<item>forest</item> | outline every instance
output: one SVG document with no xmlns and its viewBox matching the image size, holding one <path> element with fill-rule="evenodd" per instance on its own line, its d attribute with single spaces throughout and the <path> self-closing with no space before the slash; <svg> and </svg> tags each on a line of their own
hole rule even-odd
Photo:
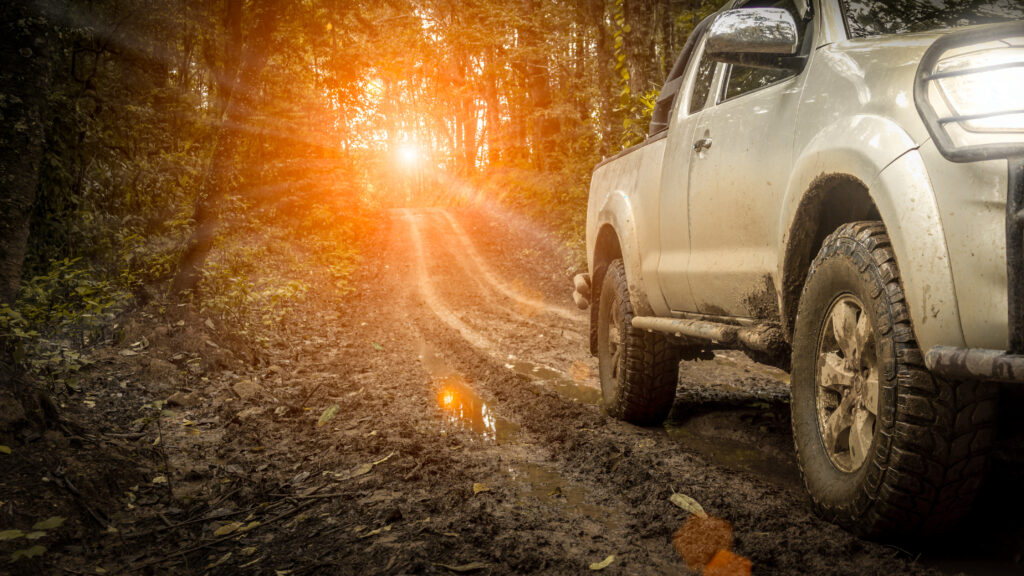
<svg viewBox="0 0 1024 576">
<path fill-rule="evenodd" d="M 802 491 L 790 433 L 789 375 L 731 350 L 680 367 L 680 382 L 747 392 L 701 399 L 687 424 L 674 412 L 663 427 L 630 427 L 599 410 L 598 362 L 587 348 L 590 314 L 572 306 L 573 275 L 586 270 L 587 194 L 595 165 L 646 139 L 660 88 L 694 28 L 726 0 L 16 0 L 0 3 L 0 548 L 0 574 L 381 574 L 662 573 L 748 576 L 752 573 L 934 573 L 993 549 L 1020 562 L 1019 525 L 989 523 L 965 542 L 921 554 L 860 538 L 816 516 Z M 981 506 L 987 520 L 1019 479 L 1018 466 Z"/>
<path fill-rule="evenodd" d="M 79 349 L 111 336 L 112 319 L 133 307 L 156 300 L 190 303 L 232 322 L 241 336 L 259 341 L 262 320 L 281 314 L 303 291 L 301 280 L 283 268 L 258 279 L 251 274 L 258 261 L 283 258 L 273 252 L 283 237 L 317 254 L 322 270 L 336 278 L 341 291 L 360 254 L 359 240 L 375 226 L 375 212 L 399 205 L 497 203 L 539 220 L 579 253 L 589 172 L 597 161 L 644 139 L 657 90 L 692 27 L 722 2 L 632 1 L 403 2 L 321 1 L 130 1 L 11 3 L 4 7 L 3 165 L 7 167 L 1 248 L 3 349 L 32 372 L 58 378 L 75 371 Z"/>
</svg>

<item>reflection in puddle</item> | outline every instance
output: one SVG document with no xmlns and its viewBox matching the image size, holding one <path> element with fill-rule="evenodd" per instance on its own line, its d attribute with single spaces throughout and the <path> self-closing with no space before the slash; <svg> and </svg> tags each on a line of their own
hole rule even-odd
<svg viewBox="0 0 1024 576">
<path fill-rule="evenodd" d="M 463 375 L 449 368 L 431 345 L 421 340 L 419 344 L 420 360 L 431 375 L 436 388 L 438 405 L 445 414 L 446 423 L 464 429 L 486 440 L 495 442 L 502 445 L 514 443 L 519 427 L 515 424 L 496 415 L 492 410 L 467 383 Z"/>
<path fill-rule="evenodd" d="M 600 404 L 601 398 L 601 390 L 567 378 L 559 371 L 546 367 L 510 357 L 506 367 L 518 373 L 535 379 L 545 386 L 553 389 L 560 394 L 586 404 Z M 585 363 L 579 362 L 572 366 L 571 371 L 575 380 L 583 380 L 589 376 L 589 368 Z"/>
<path fill-rule="evenodd" d="M 523 496 L 535 499 L 545 503 L 560 503 L 587 517 L 602 526 L 606 532 L 617 526 L 610 520 L 612 515 L 609 510 L 601 506 L 585 502 L 587 493 L 578 486 L 571 483 L 556 471 L 536 464 L 522 463 L 508 470 L 514 480 L 526 486 Z"/>
<path fill-rule="evenodd" d="M 438 389 L 437 402 L 445 414 L 447 423 L 470 431 L 484 439 L 503 445 L 512 443 L 518 431 L 518 426 L 496 415 L 487 405 L 465 382 L 461 375 L 453 374 L 433 378 Z"/>
</svg>

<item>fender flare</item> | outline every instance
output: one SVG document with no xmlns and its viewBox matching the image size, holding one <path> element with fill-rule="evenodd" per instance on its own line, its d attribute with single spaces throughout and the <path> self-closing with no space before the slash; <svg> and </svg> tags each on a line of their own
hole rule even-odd
<svg viewBox="0 0 1024 576">
<path fill-rule="evenodd" d="M 644 287 L 636 228 L 636 223 L 632 203 L 628 195 L 622 191 L 616 190 L 607 195 L 596 215 L 595 229 L 598 231 L 593 243 L 589 248 L 588 258 L 592 275 L 595 271 L 597 241 L 604 229 L 610 227 L 619 240 L 619 246 L 625 269 L 630 298 L 635 314 L 639 316 L 654 314 Z M 599 279 L 594 278 L 594 290 L 600 292 Z"/>
<path fill-rule="evenodd" d="M 795 310 L 796 302 L 785 300 L 798 282 L 801 287 L 807 271 L 795 272 L 789 244 L 806 230 L 797 219 L 803 203 L 822 190 L 822 184 L 832 177 L 852 178 L 863 184 L 886 226 L 901 273 L 901 278 L 917 340 L 921 349 L 926 350 L 937 344 L 963 346 L 964 342 L 949 255 L 941 219 L 929 176 L 918 148 L 919 144 L 895 122 L 882 117 L 863 115 L 823 129 L 804 149 L 807 153 L 797 158 L 782 206 L 778 250 L 780 255 L 776 283 L 784 325 L 789 334 L 787 310 Z"/>
</svg>

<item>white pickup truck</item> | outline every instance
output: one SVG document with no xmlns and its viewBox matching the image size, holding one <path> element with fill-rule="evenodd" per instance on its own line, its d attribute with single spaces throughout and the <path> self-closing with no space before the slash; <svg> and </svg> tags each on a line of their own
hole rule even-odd
<svg viewBox="0 0 1024 576">
<path fill-rule="evenodd" d="M 574 297 L 581 308 L 591 307 L 591 351 L 598 356 L 604 407 L 612 415 L 638 424 L 663 419 L 675 398 L 679 360 L 718 347 L 742 348 L 759 360 L 791 368 L 792 420 L 798 459 L 807 489 L 819 513 L 865 536 L 888 537 L 946 529 L 968 510 L 980 483 L 993 438 L 999 382 L 1024 382 L 1024 12 L 1021 0 L 923 1 L 734 1 L 697 27 L 663 86 L 647 141 L 602 162 L 592 174 L 586 235 L 589 273 L 576 276 Z"/>
</svg>

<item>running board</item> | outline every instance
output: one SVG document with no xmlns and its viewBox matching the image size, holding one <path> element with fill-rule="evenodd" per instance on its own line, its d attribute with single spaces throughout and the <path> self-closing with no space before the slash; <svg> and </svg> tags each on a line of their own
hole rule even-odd
<svg viewBox="0 0 1024 576">
<path fill-rule="evenodd" d="M 633 317 L 632 322 L 633 327 L 638 329 L 669 334 L 678 337 L 688 337 L 711 341 L 728 346 L 740 345 L 753 350 L 764 352 L 775 352 L 785 343 L 781 329 L 772 325 L 761 325 L 746 327 L 714 322 L 685 319 L 657 317 Z"/>
</svg>

